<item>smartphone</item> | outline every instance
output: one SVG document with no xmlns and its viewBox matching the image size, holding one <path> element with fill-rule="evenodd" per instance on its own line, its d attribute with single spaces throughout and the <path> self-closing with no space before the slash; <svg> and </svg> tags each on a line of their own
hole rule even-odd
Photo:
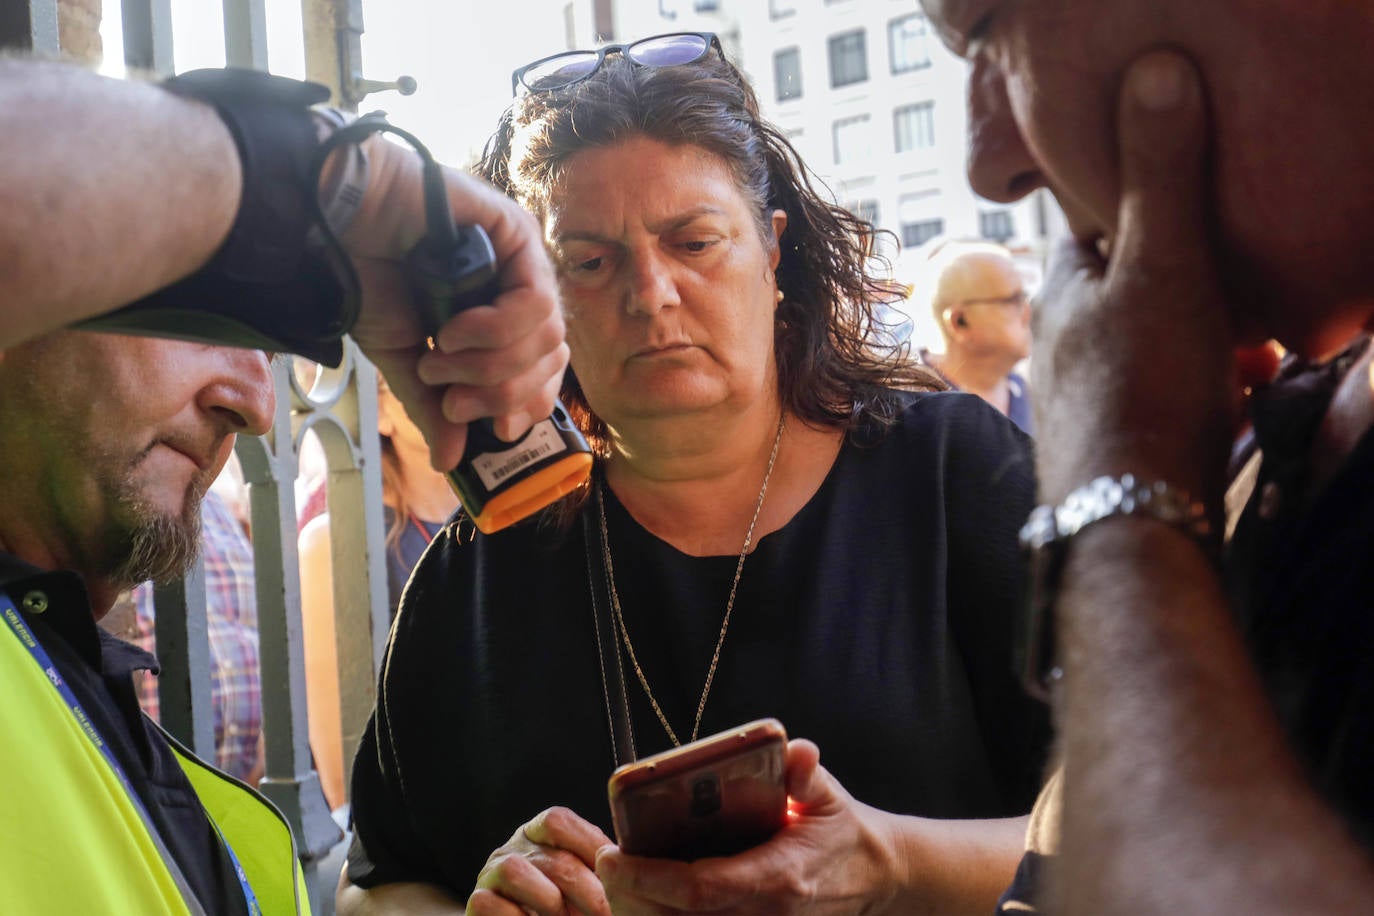
<svg viewBox="0 0 1374 916">
<path fill-rule="evenodd" d="M 690 860 L 735 854 L 767 840 L 785 824 L 787 805 L 785 782 L 786 731 L 777 719 L 761 719 L 615 769 L 609 781 L 608 792 L 617 842 L 623 851 L 632 855 Z"/>
</svg>

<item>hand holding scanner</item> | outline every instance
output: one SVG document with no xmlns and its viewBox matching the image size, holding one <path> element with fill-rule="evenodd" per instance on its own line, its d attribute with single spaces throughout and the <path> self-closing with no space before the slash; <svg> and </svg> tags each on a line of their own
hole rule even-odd
<svg viewBox="0 0 1374 916">
<path fill-rule="evenodd" d="M 489 418 L 469 425 L 463 458 L 447 476 L 470 518 L 484 534 L 496 532 L 535 513 L 580 486 L 590 475 L 592 452 L 560 402 L 550 417 L 537 423 L 514 443 L 498 438 Z M 416 304 L 426 333 L 432 338 L 449 318 L 466 308 L 493 302 L 500 292 L 498 266 L 491 242 L 480 226 L 458 226 L 454 223 L 442 170 L 425 146 L 413 135 L 388 123 L 381 114 L 374 112 L 336 131 L 317 153 L 312 173 L 318 177 L 329 151 L 346 142 L 360 142 L 371 133 L 389 133 L 401 137 L 414 148 L 422 160 L 426 234 L 406 258 Z"/>
<path fill-rule="evenodd" d="M 588 446 L 560 401 L 549 418 L 538 422 L 516 442 L 508 443 L 497 437 L 489 418 L 470 424 L 464 454 L 459 464 L 447 476 L 469 516 L 483 533 L 493 533 L 537 512 L 582 484 L 591 472 L 592 456 Z M 465 308 L 492 302 L 500 290 L 495 255 L 488 237 L 479 226 L 453 226 L 444 197 L 442 216 L 448 225 L 435 232 L 435 210 L 429 209 L 429 232 L 408 257 L 408 270 L 429 334 L 434 335 L 448 318 Z M 428 205 L 430 180 L 426 174 L 426 196 Z"/>
</svg>

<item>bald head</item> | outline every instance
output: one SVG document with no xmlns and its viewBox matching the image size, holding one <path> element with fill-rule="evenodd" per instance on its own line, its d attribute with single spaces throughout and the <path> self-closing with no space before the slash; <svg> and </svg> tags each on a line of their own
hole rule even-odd
<svg viewBox="0 0 1374 916">
<path fill-rule="evenodd" d="M 942 247 L 932 256 L 927 280 L 933 317 L 945 341 L 945 368 L 955 372 L 974 363 L 984 364 L 995 374 L 1003 375 L 1029 354 L 1029 308 L 1023 280 L 1008 250 L 999 245 L 982 242 L 951 242 Z"/>
<path fill-rule="evenodd" d="M 931 306 L 936 321 L 943 328 L 945 324 L 945 312 L 969 300 L 999 299 L 1015 294 L 1022 286 L 1022 281 L 1008 250 L 1001 245 L 979 242 L 951 242 L 940 248 L 930 260 L 935 279 L 932 285 Z"/>
</svg>

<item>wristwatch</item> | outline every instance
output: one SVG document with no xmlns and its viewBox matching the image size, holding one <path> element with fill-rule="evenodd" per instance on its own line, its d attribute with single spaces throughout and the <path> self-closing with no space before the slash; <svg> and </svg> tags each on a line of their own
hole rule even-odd
<svg viewBox="0 0 1374 916">
<path fill-rule="evenodd" d="M 1103 475 L 1072 491 L 1059 506 L 1042 505 L 1034 509 L 1019 534 L 1020 545 L 1029 565 L 1027 627 L 1019 651 L 1019 665 L 1026 688 L 1034 695 L 1045 699 L 1052 685 L 1063 676 L 1055 658 L 1056 631 L 1054 605 L 1070 540 L 1089 525 L 1115 516 L 1126 515 L 1153 519 L 1184 531 L 1209 546 L 1213 530 L 1205 506 L 1185 492 L 1162 481 L 1144 481 L 1129 473 L 1116 477 Z"/>
</svg>

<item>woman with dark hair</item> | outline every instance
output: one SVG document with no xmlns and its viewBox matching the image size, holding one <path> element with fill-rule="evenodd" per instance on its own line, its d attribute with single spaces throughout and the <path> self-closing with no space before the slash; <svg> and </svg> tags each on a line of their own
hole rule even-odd
<svg viewBox="0 0 1374 916">
<path fill-rule="evenodd" d="M 539 217 L 562 284 L 572 365 L 562 396 L 599 454 L 591 485 L 535 522 L 488 537 L 451 524 L 415 572 L 392 634 L 374 717 L 360 748 L 352 784 L 356 838 L 339 895 L 343 912 L 468 904 L 468 912 L 605 913 L 616 908 L 701 907 L 708 886 L 714 910 L 774 913 L 825 900 L 828 911 L 990 911 L 1018 861 L 1024 821 L 1037 789 L 1047 733 L 1045 713 L 1022 695 L 1011 664 L 1020 582 L 1015 533 L 1033 503 L 1026 438 L 977 398 L 952 393 L 885 340 L 874 310 L 901 294 L 875 273 L 863 223 L 820 198 L 788 142 L 760 119 L 754 93 L 711 35 L 681 34 L 543 60 L 515 74 L 522 89 L 488 148 L 482 172 Z M 684 865 L 624 857 L 611 846 L 604 781 L 615 764 L 764 716 L 777 716 L 795 738 L 788 748 L 789 825 L 768 843 L 735 857 Z"/>
</svg>

